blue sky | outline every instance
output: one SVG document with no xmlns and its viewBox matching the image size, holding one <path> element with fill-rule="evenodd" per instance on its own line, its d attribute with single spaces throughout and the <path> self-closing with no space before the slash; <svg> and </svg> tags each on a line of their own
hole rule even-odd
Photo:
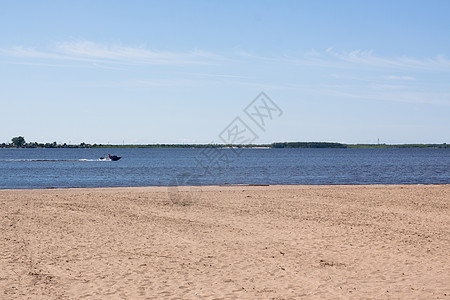
<svg viewBox="0 0 450 300">
<path fill-rule="evenodd" d="M 27 141 L 73 143 L 198 143 L 221 142 L 218 136 L 237 115 L 259 135 L 255 143 L 282 141 L 332 141 L 350 143 L 376 143 L 378 138 L 385 143 L 450 143 L 450 26 L 449 1 L 106 1 L 1 1 L 0 6 L 0 142 L 8 142 L 14 136 L 23 135 Z M 254 126 L 242 111 L 262 90 L 284 111 L 281 116 L 270 121 L 264 131 Z"/>
</svg>

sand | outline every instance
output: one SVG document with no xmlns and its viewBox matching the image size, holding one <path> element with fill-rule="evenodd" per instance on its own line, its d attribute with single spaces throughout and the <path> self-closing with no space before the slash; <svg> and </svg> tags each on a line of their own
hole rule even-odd
<svg viewBox="0 0 450 300">
<path fill-rule="evenodd" d="M 450 299 L 450 185 L 410 186 L 380 186 L 243 186 L 166 188 L 162 187 L 136 188 L 23 190 L 0 190 L 0 299 L 284 299 Z"/>
</svg>

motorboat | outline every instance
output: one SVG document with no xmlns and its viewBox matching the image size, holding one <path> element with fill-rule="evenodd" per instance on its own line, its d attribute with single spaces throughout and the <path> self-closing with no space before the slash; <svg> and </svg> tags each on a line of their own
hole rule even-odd
<svg viewBox="0 0 450 300">
<path fill-rule="evenodd" d="M 108 154 L 108 156 L 106 157 L 100 157 L 100 160 L 105 161 L 105 160 L 108 161 L 117 161 L 121 159 L 122 157 L 117 156 Z"/>
<path fill-rule="evenodd" d="M 113 155 L 108 154 L 108 158 L 113 161 L 117 161 L 121 159 L 121 157 Z"/>
</svg>

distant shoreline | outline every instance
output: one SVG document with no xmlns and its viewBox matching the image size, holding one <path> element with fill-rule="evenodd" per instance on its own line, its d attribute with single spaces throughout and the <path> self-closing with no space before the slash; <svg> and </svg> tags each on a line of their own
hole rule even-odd
<svg viewBox="0 0 450 300">
<path fill-rule="evenodd" d="M 133 190 L 146 189 L 158 191 L 159 190 L 166 191 L 172 189 L 186 189 L 188 190 L 216 188 L 218 189 L 223 188 L 289 188 L 343 188 L 347 187 L 360 188 L 365 188 L 402 187 L 425 187 L 440 186 L 450 187 L 450 184 L 444 183 L 401 183 L 397 184 L 375 183 L 366 183 L 358 184 L 352 183 L 350 184 L 233 184 L 189 185 L 165 185 L 121 186 L 108 186 L 86 187 L 72 186 L 74 187 L 56 187 L 50 186 L 46 187 L 18 188 L 4 188 L 0 187 L 0 192 L 15 191 L 59 191 L 79 191 L 88 190 L 92 191 L 117 190 Z"/>
<path fill-rule="evenodd" d="M 349 149 L 394 149 L 417 148 L 437 149 L 450 148 L 450 144 L 445 143 L 439 144 L 350 144 L 326 142 L 280 142 L 268 144 L 184 144 L 124 144 L 120 145 L 106 144 L 90 144 L 82 143 L 77 145 L 73 145 L 52 143 L 41 143 L 31 142 L 19 147 L 7 143 L 0 144 L 0 149 L 21 148 L 199 148 L 238 149 L 242 148 L 253 149 L 270 149 L 293 148 L 324 148 L 328 149 L 332 148 Z"/>
</svg>

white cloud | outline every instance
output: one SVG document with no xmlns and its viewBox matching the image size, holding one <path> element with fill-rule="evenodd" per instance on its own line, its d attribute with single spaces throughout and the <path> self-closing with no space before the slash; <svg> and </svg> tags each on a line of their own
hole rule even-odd
<svg viewBox="0 0 450 300">
<path fill-rule="evenodd" d="M 220 60 L 220 56 L 207 52 L 196 50 L 183 53 L 179 52 L 155 51 L 150 50 L 143 47 L 127 47 L 119 45 L 105 45 L 96 43 L 89 41 L 80 41 L 78 42 L 65 42 L 59 43 L 45 51 L 18 46 L 7 49 L 0 49 L 0 55 L 5 56 L 26 59 L 57 60 L 76 61 L 115 64 L 136 65 L 142 64 L 147 65 L 176 65 L 211 64 L 215 61 Z"/>
<path fill-rule="evenodd" d="M 373 50 L 364 50 L 358 49 L 350 51 L 337 51 L 332 47 L 322 51 L 311 50 L 300 57 L 284 56 L 278 56 L 268 57 L 242 51 L 231 53 L 226 56 L 204 51 L 196 50 L 185 52 L 176 52 L 151 50 L 146 47 L 132 47 L 114 44 L 108 45 L 85 40 L 83 41 L 60 42 L 44 50 L 21 46 L 0 49 L 0 56 L 17 58 L 23 60 L 30 60 L 34 63 L 46 63 L 50 60 L 55 61 L 72 61 L 111 64 L 136 65 L 204 65 L 219 64 L 226 61 L 230 63 L 240 63 L 244 60 L 249 61 L 254 60 L 310 66 L 341 69 L 368 68 L 398 71 L 426 70 L 431 71 L 450 71 L 450 60 L 441 55 L 430 58 L 394 57 L 395 58 L 377 56 Z M 412 76 L 401 76 L 391 75 L 385 79 L 398 80 L 414 80 Z"/>
<path fill-rule="evenodd" d="M 377 56 L 373 50 L 364 50 L 358 49 L 350 51 L 346 51 L 338 52 L 333 50 L 333 48 L 329 48 L 322 52 L 312 50 L 306 53 L 301 57 L 283 57 L 278 59 L 281 61 L 302 65 L 335 68 L 365 68 L 370 67 L 376 69 L 403 70 L 408 71 L 412 70 L 435 71 L 450 71 L 450 60 L 441 55 L 430 58 L 419 59 L 405 56 L 392 58 Z M 403 80 L 409 80 L 404 78 Z"/>
<path fill-rule="evenodd" d="M 385 86 L 382 88 L 379 86 L 369 86 L 362 91 L 354 86 L 329 86 L 320 89 L 320 93 L 325 95 L 342 98 L 367 100 L 412 103 L 435 104 L 439 105 L 450 106 L 450 94 L 446 93 L 436 93 L 410 90 L 408 87 L 400 86 Z"/>
<path fill-rule="evenodd" d="M 443 93 L 439 94 L 436 90 L 428 91 L 427 82 L 415 78 L 427 78 L 419 72 L 450 72 L 450 60 L 441 55 L 432 58 L 390 57 L 377 56 L 373 50 L 355 50 L 347 52 L 339 52 L 331 47 L 322 52 L 311 50 L 300 57 L 282 56 L 261 56 L 241 51 L 222 55 L 196 50 L 185 52 L 155 51 L 144 47 L 132 47 L 114 44 L 108 45 L 85 41 L 57 43 L 45 50 L 20 46 L 0 50 L 0 55 L 3 59 L 2 64 L 26 64 L 40 66 L 46 66 L 117 69 L 126 66 L 172 65 L 176 66 L 195 65 L 215 65 L 211 68 L 180 71 L 172 71 L 170 78 L 145 76 L 140 80 L 124 83 L 142 86 L 166 87 L 175 86 L 200 86 L 217 84 L 235 86 L 246 86 L 259 89 L 310 90 L 315 93 L 324 93 L 330 96 L 415 103 L 450 104 L 450 95 Z M 314 69 L 324 68 L 325 72 L 313 72 L 321 75 L 315 79 L 316 74 L 311 75 L 312 79 L 300 86 L 297 80 L 295 74 L 303 75 L 311 69 L 300 66 L 308 66 Z M 330 78 L 335 80 L 340 87 L 319 86 Z M 285 67 L 294 65 L 296 68 L 289 68 L 289 76 L 277 76 Z M 227 70 L 232 70 L 238 74 L 226 74 Z M 248 68 L 258 65 L 255 72 Z M 346 83 L 350 85 L 343 89 L 342 83 Z M 228 68 L 221 68 L 226 63 Z M 269 72 L 260 72 L 265 69 Z"/>
<path fill-rule="evenodd" d="M 375 90 L 401 90 L 412 89 L 412 87 L 407 85 L 403 85 L 385 84 L 370 84 L 369 87 Z"/>
<path fill-rule="evenodd" d="M 383 77 L 388 80 L 393 80 L 406 81 L 410 81 L 415 80 L 415 78 L 411 76 L 403 76 L 393 75 L 390 75 Z"/>
</svg>

